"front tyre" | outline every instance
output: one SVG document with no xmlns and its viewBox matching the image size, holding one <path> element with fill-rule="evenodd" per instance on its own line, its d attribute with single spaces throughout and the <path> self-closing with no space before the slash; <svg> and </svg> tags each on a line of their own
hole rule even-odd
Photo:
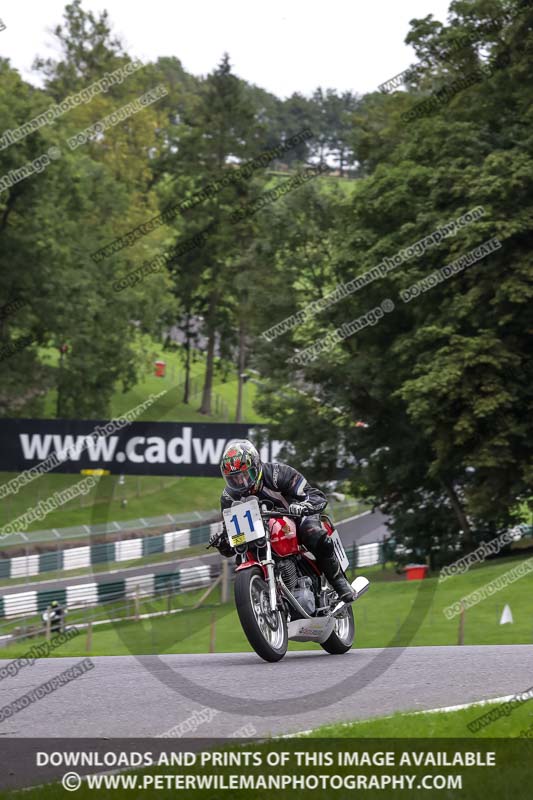
<svg viewBox="0 0 533 800">
<path fill-rule="evenodd" d="M 236 572 L 235 585 L 235 599 L 238 615 L 244 632 L 251 646 L 260 657 L 269 662 L 278 662 L 285 654 L 288 647 L 288 633 L 285 615 L 278 610 L 271 612 L 270 608 L 268 584 L 263 577 L 262 572 L 257 566 Z"/>
<path fill-rule="evenodd" d="M 347 605 L 345 611 L 341 616 L 337 617 L 334 630 L 325 642 L 321 643 L 322 648 L 331 654 L 343 654 L 349 651 L 352 647 L 355 635 L 355 626 L 352 605 Z"/>
</svg>

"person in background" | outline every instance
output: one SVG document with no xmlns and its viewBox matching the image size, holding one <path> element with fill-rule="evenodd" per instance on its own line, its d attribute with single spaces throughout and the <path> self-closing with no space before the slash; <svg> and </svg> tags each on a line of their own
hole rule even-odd
<svg viewBox="0 0 533 800">
<path fill-rule="evenodd" d="M 64 620 L 65 610 L 57 600 L 53 600 L 50 605 L 49 611 L 50 617 L 50 629 L 52 633 L 59 633 L 64 631 Z"/>
</svg>

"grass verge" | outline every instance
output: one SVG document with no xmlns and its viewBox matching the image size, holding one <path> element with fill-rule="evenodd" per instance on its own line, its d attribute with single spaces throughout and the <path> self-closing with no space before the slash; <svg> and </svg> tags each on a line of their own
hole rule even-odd
<svg viewBox="0 0 533 800">
<path fill-rule="evenodd" d="M 457 645 L 459 617 L 449 620 L 444 614 L 445 608 L 520 564 L 520 559 L 506 559 L 452 578 L 440 584 L 433 578 L 418 582 L 375 582 L 354 607 L 356 627 L 356 647 L 364 648 L 448 645 Z M 215 652 L 246 652 L 250 649 L 242 631 L 232 601 L 209 611 L 205 618 L 182 614 L 178 631 L 173 617 L 152 619 L 143 623 L 121 623 L 104 630 L 104 626 L 93 631 L 93 654 L 112 655 L 159 653 L 209 653 L 213 613 L 215 617 Z M 530 644 L 533 640 L 533 609 L 531 604 L 533 572 L 465 611 L 464 645 L 507 644 Z M 80 655 L 86 652 L 79 638 L 65 644 L 65 649 L 56 655 Z M 513 624 L 500 625 L 500 619 L 505 603 L 510 605 L 514 620 Z M 143 608 L 162 611 L 166 602 L 165 598 L 145 601 Z M 318 649 L 319 645 L 311 643 L 290 643 L 290 649 Z M 87 612 L 74 612 L 68 619 L 71 625 L 78 615 L 87 617 Z M 209 603 L 219 602 L 219 594 L 213 594 Z M 419 609 L 413 618 L 412 611 Z"/>
<path fill-rule="evenodd" d="M 153 476 L 125 476 L 123 485 L 119 485 L 117 476 L 101 476 L 96 486 L 85 495 L 73 499 L 47 515 L 45 519 L 29 523 L 27 531 L 94 524 L 111 520 L 124 521 L 140 518 L 160 516 L 169 513 L 192 513 L 192 509 L 219 509 L 220 495 L 223 487 L 221 479 L 196 477 L 165 478 Z M 3 500 L 0 515 L 0 526 L 14 520 L 39 502 L 79 481 L 80 475 L 48 474 L 25 486 L 15 495 L 9 495 Z M 0 473 L 2 482 L 10 480 L 16 473 Z"/>
<path fill-rule="evenodd" d="M 378 717 L 365 720 L 322 726 L 300 736 L 306 738 L 358 738 L 416 738 L 420 739 L 431 738 L 500 738 L 517 737 L 528 734 L 533 737 L 533 702 L 528 701 L 505 712 L 505 705 L 499 702 L 473 705 L 465 709 L 450 711 L 399 713 L 384 717 Z M 489 714 L 493 715 L 493 721 L 487 720 L 485 725 L 476 732 L 467 726 L 477 727 L 479 720 Z"/>
</svg>

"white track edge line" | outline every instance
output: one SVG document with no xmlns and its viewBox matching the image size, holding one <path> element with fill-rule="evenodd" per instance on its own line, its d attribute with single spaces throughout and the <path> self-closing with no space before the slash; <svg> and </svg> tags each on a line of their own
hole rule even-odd
<svg viewBox="0 0 533 800">
<path fill-rule="evenodd" d="M 356 519 L 369 515 L 373 513 L 371 509 L 361 513 L 345 519 L 339 521 L 335 523 L 336 526 L 347 523 Z"/>
<path fill-rule="evenodd" d="M 408 715 L 416 715 L 434 713 L 440 713 L 461 710 L 478 705 L 482 706 L 488 704 L 500 702 L 507 702 L 516 696 L 514 695 L 485 699 L 473 701 L 468 703 L 451 706 L 417 711 L 411 711 L 399 712 Z M 394 715 L 390 715 L 373 717 L 347 722 L 337 723 L 342 727 L 346 727 L 356 722 L 366 722 L 375 721 L 378 719 L 391 719 Z M 274 738 L 291 738 L 313 733 L 317 728 L 282 735 Z"/>
</svg>

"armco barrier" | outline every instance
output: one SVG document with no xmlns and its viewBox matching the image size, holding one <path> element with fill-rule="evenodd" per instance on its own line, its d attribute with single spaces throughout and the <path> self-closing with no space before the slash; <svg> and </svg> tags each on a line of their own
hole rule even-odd
<svg viewBox="0 0 533 800">
<path fill-rule="evenodd" d="M 217 509 L 200 512 L 196 511 L 183 514 L 167 514 L 154 517 L 146 517 L 123 521 L 112 521 L 105 523 L 94 524 L 21 532 L 3 536 L 1 542 L 2 547 L 34 545 L 52 542 L 56 544 L 62 540 L 69 541 L 77 538 L 86 539 L 92 536 L 115 534 L 122 532 L 134 532 L 169 526 L 174 524 L 180 528 L 190 523 L 197 524 L 202 521 L 206 522 L 218 514 Z"/>
<path fill-rule="evenodd" d="M 0 560 L 0 578 L 25 578 L 53 571 L 58 572 L 90 567 L 97 564 L 130 561 L 150 555 L 176 551 L 207 542 L 211 533 L 221 529 L 221 523 L 211 523 L 211 524 L 185 530 L 179 530 L 152 536 L 147 535 L 120 541 L 108 542 L 66 549 L 57 550 Z"/>
<path fill-rule="evenodd" d="M 170 589 L 174 592 L 183 591 L 209 585 L 220 572 L 220 564 L 214 562 L 209 564 L 184 568 L 168 573 L 134 575 L 109 581 L 104 580 L 58 589 L 27 591 L 0 596 L 0 617 L 10 618 L 35 615 L 44 611 L 54 599 L 70 610 L 94 606 L 127 598 L 152 596 Z"/>
<path fill-rule="evenodd" d="M 221 530 L 221 523 L 214 523 L 197 528 L 168 532 L 163 534 L 75 548 L 0 560 L 0 578 L 24 578 L 52 571 L 65 571 L 90 567 L 96 564 L 130 561 L 154 554 L 172 552 L 207 542 L 212 532 Z M 383 563 L 383 546 L 381 541 L 347 548 L 347 553 L 351 567 L 362 567 Z"/>
<path fill-rule="evenodd" d="M 145 535 L 130 539 L 51 551 L 8 559 L 0 559 L 0 579 L 25 578 L 53 571 L 58 572 L 90 567 L 96 564 L 130 561 L 159 553 L 173 552 L 207 542 L 212 532 L 221 531 L 221 522 L 216 522 L 190 529 L 173 531 L 157 535 Z M 353 548 L 349 546 L 347 554 L 350 560 L 350 566 L 367 566 L 382 563 L 382 542 L 377 542 L 355 547 L 356 563 L 353 565 Z"/>
<path fill-rule="evenodd" d="M 0 617 L 6 618 L 31 615 L 42 612 L 54 599 L 71 609 L 95 606 L 106 602 L 135 596 L 138 592 L 140 596 L 151 596 L 169 588 L 174 592 L 208 585 L 219 573 L 220 566 L 217 562 L 212 564 L 179 569 L 169 573 L 145 574 L 117 578 L 113 581 L 97 580 L 81 585 L 77 584 L 66 588 L 36 591 L 26 591 L 0 596 Z M 377 542 L 347 548 L 347 552 L 351 569 L 383 563 L 383 542 Z M 189 545 L 188 530 L 162 534 L 164 553 Z M 205 542 L 209 535 L 209 527 L 207 525 Z M 196 536 L 200 529 L 194 529 Z M 89 550 L 91 548 L 76 548 Z"/>
<path fill-rule="evenodd" d="M 355 563 L 352 563 L 353 559 L 353 548 L 349 548 L 347 554 L 349 558 L 351 567 L 362 567 L 375 565 L 383 562 L 383 542 L 376 542 L 363 545 L 356 546 L 355 551 Z"/>
</svg>

